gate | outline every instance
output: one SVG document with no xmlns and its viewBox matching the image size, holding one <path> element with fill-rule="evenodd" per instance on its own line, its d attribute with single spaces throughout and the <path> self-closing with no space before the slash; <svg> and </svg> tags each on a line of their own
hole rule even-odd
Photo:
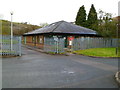
<svg viewBox="0 0 120 90">
<path fill-rule="evenodd" d="M 55 37 L 57 38 L 51 37 L 52 38 L 48 37 L 45 37 L 44 40 L 44 51 L 47 52 L 61 53 L 65 52 L 64 51 L 65 45 L 64 46 L 65 42 L 64 38 L 59 38 Z"/>
<path fill-rule="evenodd" d="M 17 56 L 21 56 L 21 37 L 13 36 L 13 45 L 11 50 L 11 36 L 3 35 L 1 36 L 0 37 L 0 47 L 1 51 L 0 49 L 0 55 L 5 56 L 12 55 Z"/>
</svg>

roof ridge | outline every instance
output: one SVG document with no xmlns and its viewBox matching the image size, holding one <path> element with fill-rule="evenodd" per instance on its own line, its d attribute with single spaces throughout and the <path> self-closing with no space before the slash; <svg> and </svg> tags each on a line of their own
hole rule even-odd
<svg viewBox="0 0 120 90">
<path fill-rule="evenodd" d="M 59 27 L 61 23 L 64 23 L 61 21 L 59 22 L 55 22 L 59 24 L 52 30 L 52 32 L 56 31 L 54 30 Z"/>
</svg>

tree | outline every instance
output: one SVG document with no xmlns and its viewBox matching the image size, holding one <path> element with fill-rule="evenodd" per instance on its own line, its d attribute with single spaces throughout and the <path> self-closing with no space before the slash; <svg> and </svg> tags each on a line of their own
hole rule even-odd
<svg viewBox="0 0 120 90">
<path fill-rule="evenodd" d="M 77 14 L 75 24 L 78 25 L 85 27 L 86 25 L 86 11 L 84 6 L 85 5 L 81 6 Z"/>
<path fill-rule="evenodd" d="M 92 4 L 88 15 L 87 22 L 87 27 L 94 30 L 97 30 L 98 26 L 97 28 L 98 25 L 98 22 L 97 13 L 95 8 L 93 4 Z"/>
<path fill-rule="evenodd" d="M 98 32 L 101 36 L 108 37 L 116 37 L 117 24 L 118 22 L 115 17 L 115 19 L 112 18 L 112 14 L 111 13 L 107 13 L 101 10 L 99 10 L 98 16 L 99 14 L 98 27 Z"/>
<path fill-rule="evenodd" d="M 48 25 L 48 23 L 40 23 L 40 27 L 44 27 Z"/>
<path fill-rule="evenodd" d="M 100 9 L 98 13 L 98 18 L 99 20 L 98 21 L 100 25 L 102 24 L 102 20 L 104 15 L 104 12 Z"/>
</svg>

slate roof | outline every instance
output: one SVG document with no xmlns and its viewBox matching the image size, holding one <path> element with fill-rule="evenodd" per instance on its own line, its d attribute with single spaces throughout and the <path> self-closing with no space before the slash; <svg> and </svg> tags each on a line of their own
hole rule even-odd
<svg viewBox="0 0 120 90">
<path fill-rule="evenodd" d="M 34 35 L 32 34 L 37 34 L 52 33 L 58 33 L 73 34 L 90 34 L 95 35 L 98 33 L 96 31 L 83 27 L 76 25 L 73 24 L 65 21 L 58 21 L 60 22 L 56 22 L 42 28 L 37 29 L 33 31 L 23 34 L 26 35 L 32 35 L 30 34 Z"/>
</svg>

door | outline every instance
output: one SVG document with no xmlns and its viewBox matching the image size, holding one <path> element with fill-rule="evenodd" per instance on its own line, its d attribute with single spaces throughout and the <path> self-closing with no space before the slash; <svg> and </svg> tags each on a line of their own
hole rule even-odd
<svg viewBox="0 0 120 90">
<path fill-rule="evenodd" d="M 67 37 L 64 37 L 65 43 L 65 48 L 67 48 L 68 44 L 68 42 Z"/>
<path fill-rule="evenodd" d="M 26 44 L 26 35 L 24 38 L 24 44 Z"/>
</svg>

